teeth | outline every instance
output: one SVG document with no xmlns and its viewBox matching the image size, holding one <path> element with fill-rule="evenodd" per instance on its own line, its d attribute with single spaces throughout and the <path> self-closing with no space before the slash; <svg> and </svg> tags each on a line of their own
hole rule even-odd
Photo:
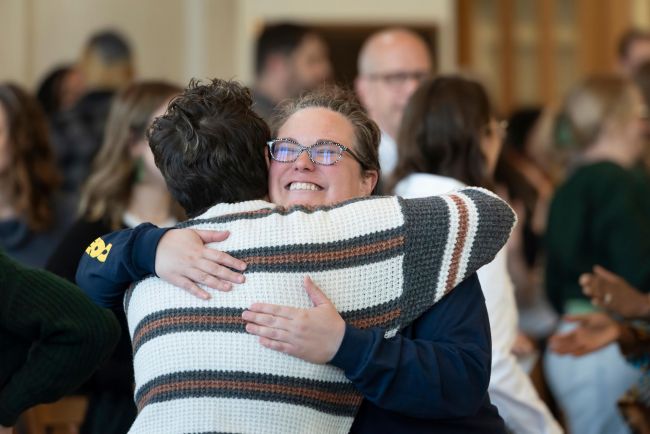
<svg viewBox="0 0 650 434">
<path fill-rule="evenodd" d="M 294 190 L 303 190 L 316 191 L 320 190 L 320 188 L 314 184 L 310 183 L 300 182 L 294 182 L 289 185 L 289 190 L 293 191 Z"/>
</svg>

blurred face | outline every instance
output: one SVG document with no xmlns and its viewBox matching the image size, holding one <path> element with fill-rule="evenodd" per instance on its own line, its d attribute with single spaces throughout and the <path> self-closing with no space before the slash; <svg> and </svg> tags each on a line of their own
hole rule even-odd
<svg viewBox="0 0 650 434">
<path fill-rule="evenodd" d="M 623 71 L 628 77 L 632 77 L 640 65 L 650 60 L 650 40 L 644 39 L 637 39 L 629 48 L 629 52 L 625 59 L 623 59 L 621 64 Z"/>
<path fill-rule="evenodd" d="M 316 164 L 311 161 L 307 152 L 303 151 L 294 162 L 289 163 L 270 160 L 269 177 L 269 195 L 272 202 L 285 207 L 295 205 L 318 206 L 333 204 L 350 199 L 370 195 L 377 180 L 377 173 L 362 174 L 361 164 L 348 152 L 344 152 L 341 159 L 333 165 L 327 166 Z M 278 132 L 278 138 L 289 138 L 305 146 L 310 146 L 319 141 L 325 140 L 339 143 L 356 151 L 355 133 L 352 123 L 342 115 L 324 108 L 307 108 L 294 113 L 282 126 Z"/>
<path fill-rule="evenodd" d="M 307 35 L 303 41 L 291 55 L 289 59 L 289 83 L 291 96 L 296 96 L 306 90 L 310 90 L 315 88 L 322 83 L 330 79 L 332 70 L 329 58 L 329 51 L 324 41 L 316 35 Z"/>
<path fill-rule="evenodd" d="M 164 184 L 164 178 L 155 163 L 153 154 L 145 137 L 143 136 L 135 145 L 133 148 L 133 158 L 141 158 L 143 163 L 145 173 L 143 181 L 160 183 Z M 149 121 L 149 126 L 158 117 L 163 115 L 165 112 L 169 101 L 167 101 L 159 107 L 152 115 Z"/>
<path fill-rule="evenodd" d="M 484 156 L 487 168 L 487 173 L 491 176 L 493 175 L 495 170 L 502 147 L 505 136 L 506 128 L 504 121 L 500 121 L 495 118 L 491 118 L 489 123 L 484 129 L 481 136 L 481 149 Z"/>
<path fill-rule="evenodd" d="M 381 129 L 392 137 L 396 138 L 404 109 L 409 99 L 420 83 L 431 74 L 432 65 L 428 49 L 422 41 L 409 34 L 396 33 L 370 42 L 361 65 L 363 69 L 356 83 L 356 89 L 359 97 L 372 119 L 377 122 Z"/>
<path fill-rule="evenodd" d="M 10 144 L 9 129 L 9 122 L 7 114 L 5 109 L 1 103 L 0 106 L 0 175 L 4 174 L 10 166 L 11 158 Z"/>
</svg>

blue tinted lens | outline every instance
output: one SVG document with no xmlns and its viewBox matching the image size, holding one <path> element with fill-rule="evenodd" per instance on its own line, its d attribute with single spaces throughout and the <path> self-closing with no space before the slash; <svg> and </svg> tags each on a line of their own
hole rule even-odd
<svg viewBox="0 0 650 434">
<path fill-rule="evenodd" d="M 314 161 L 319 164 L 326 165 L 331 165 L 337 162 L 340 157 L 341 153 L 341 149 L 337 145 L 328 143 L 324 143 L 315 145 L 311 150 L 311 156 Z"/>
<path fill-rule="evenodd" d="M 284 162 L 290 162 L 296 160 L 299 155 L 301 151 L 301 147 L 295 143 L 283 141 L 275 142 L 272 146 L 271 151 L 273 158 L 279 161 Z"/>
</svg>

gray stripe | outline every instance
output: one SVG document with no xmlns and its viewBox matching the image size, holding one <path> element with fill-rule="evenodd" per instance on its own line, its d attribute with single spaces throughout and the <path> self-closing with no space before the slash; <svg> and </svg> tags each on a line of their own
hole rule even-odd
<svg viewBox="0 0 650 434">
<path fill-rule="evenodd" d="M 408 325 L 433 305 L 439 280 L 439 274 L 450 229 L 450 217 L 448 207 L 443 198 L 433 197 L 414 199 L 400 199 L 400 203 L 405 220 L 405 229 L 407 236 L 406 254 L 403 262 L 404 284 L 404 293 L 402 299 L 402 327 Z"/>
<path fill-rule="evenodd" d="M 227 321 L 207 321 L 211 317 L 216 318 L 225 317 L 239 320 L 244 309 L 240 308 L 178 308 L 159 311 L 146 316 L 137 325 L 131 339 L 137 339 L 133 346 L 133 354 L 135 355 L 141 346 L 152 339 L 169 334 L 195 331 L 245 333 L 244 323 L 234 323 Z M 393 311 L 400 307 L 400 299 L 395 299 L 384 303 L 366 308 L 339 312 L 346 322 L 354 322 L 380 316 Z M 391 328 L 396 326 L 400 321 L 399 317 L 372 326 Z M 150 327 L 154 322 L 169 319 L 170 324 L 158 325 L 143 332 L 145 328 Z M 199 316 L 202 320 L 189 322 L 183 321 L 183 317 Z"/>
<path fill-rule="evenodd" d="M 466 189 L 461 192 L 473 201 L 478 211 L 479 219 L 478 229 L 471 250 L 471 255 L 469 259 L 466 272 L 462 277 L 463 280 L 483 265 L 491 262 L 499 251 L 505 244 L 509 237 L 511 229 L 515 221 L 515 215 L 509 206 L 501 200 L 478 190 Z"/>
<path fill-rule="evenodd" d="M 339 416 L 346 416 L 353 417 L 357 410 L 362 398 L 351 383 L 331 382 L 294 377 L 252 373 L 240 371 L 236 372 L 216 371 L 187 371 L 163 375 L 148 382 L 135 392 L 135 400 L 140 412 L 145 405 L 179 399 L 202 397 L 246 399 L 265 401 L 282 402 L 312 408 L 319 411 Z M 337 396 L 336 401 L 319 399 L 306 394 L 320 392 L 326 394 L 333 394 Z M 241 385 L 240 389 L 227 387 L 211 386 L 208 382 L 231 382 Z M 253 386 L 261 390 L 247 390 L 246 386 Z M 157 388 L 164 388 L 170 390 L 156 391 Z M 147 398 L 147 402 L 142 401 Z"/>
</svg>

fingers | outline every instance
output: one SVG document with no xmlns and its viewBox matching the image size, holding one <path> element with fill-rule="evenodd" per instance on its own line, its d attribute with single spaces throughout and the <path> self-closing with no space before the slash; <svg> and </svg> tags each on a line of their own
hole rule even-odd
<svg viewBox="0 0 650 434">
<path fill-rule="evenodd" d="M 291 321 L 284 318 L 268 314 L 253 312 L 246 309 L 242 314 L 242 318 L 247 322 L 262 326 L 271 327 L 278 329 L 285 330 L 289 330 L 289 321 Z"/>
<path fill-rule="evenodd" d="M 204 300 L 208 300 L 212 297 L 208 292 L 202 289 L 188 278 L 180 277 L 171 283 L 178 287 L 182 288 L 187 292 L 195 296 Z"/>
<path fill-rule="evenodd" d="M 244 275 L 238 272 L 233 271 L 226 267 L 218 264 L 206 259 L 197 260 L 196 269 L 216 278 L 233 283 L 244 283 L 245 279 Z M 198 283 L 205 283 L 202 281 Z"/>
<path fill-rule="evenodd" d="M 242 271 L 246 269 L 247 264 L 243 261 L 237 259 L 226 253 L 221 251 L 208 248 L 204 248 L 202 254 L 203 258 L 216 264 L 231 268 Z"/>
<path fill-rule="evenodd" d="M 199 230 L 192 230 L 197 234 L 204 244 L 215 242 L 220 242 L 226 240 L 230 234 L 229 231 L 221 231 Z"/>
<path fill-rule="evenodd" d="M 618 281 L 622 280 L 621 277 L 599 265 L 595 265 L 593 268 L 594 274 L 605 279 L 609 281 Z"/>
<path fill-rule="evenodd" d="M 248 333 L 261 337 L 266 337 L 266 338 L 287 343 L 289 343 L 290 336 L 288 332 L 284 330 L 271 327 L 267 327 L 252 323 L 248 323 L 245 328 Z"/>
<path fill-rule="evenodd" d="M 303 285 L 309 297 L 314 305 L 315 306 L 326 304 L 331 304 L 331 302 L 312 280 L 309 276 L 305 276 Z"/>
<path fill-rule="evenodd" d="M 593 281 L 593 275 L 590 273 L 584 273 L 580 275 L 579 279 L 579 283 L 582 287 L 585 294 L 587 294 L 593 289 L 591 288 Z"/>
<path fill-rule="evenodd" d="M 191 280 L 195 284 L 202 284 L 214 289 L 221 291 L 230 291 L 232 288 L 232 284 L 228 282 L 215 277 L 199 269 L 193 268 L 185 270 L 185 277 Z"/>
<path fill-rule="evenodd" d="M 566 315 L 562 317 L 562 319 L 568 322 L 584 322 L 587 317 L 587 315 L 581 314 L 574 314 L 572 315 Z"/>
<path fill-rule="evenodd" d="M 264 313 L 276 316 L 285 318 L 291 320 L 295 318 L 300 315 L 301 309 L 294 308 L 285 306 L 281 306 L 272 304 L 260 303 L 253 303 L 248 309 L 248 311 L 259 313 Z"/>
</svg>

